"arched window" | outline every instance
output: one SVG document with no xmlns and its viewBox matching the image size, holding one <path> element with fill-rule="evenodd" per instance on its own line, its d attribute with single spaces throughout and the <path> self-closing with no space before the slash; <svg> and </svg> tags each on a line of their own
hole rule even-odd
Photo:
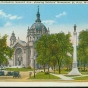
<svg viewBox="0 0 88 88">
<path fill-rule="evenodd" d="M 22 54 L 22 50 L 23 49 L 20 48 L 16 49 L 15 54 L 15 65 L 18 66 L 19 64 L 19 67 L 22 63 L 21 60 Z"/>
</svg>

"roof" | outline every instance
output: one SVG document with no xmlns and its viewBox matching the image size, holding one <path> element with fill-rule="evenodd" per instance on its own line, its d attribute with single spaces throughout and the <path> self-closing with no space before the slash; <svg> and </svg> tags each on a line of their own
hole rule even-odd
<svg viewBox="0 0 88 88">
<path fill-rule="evenodd" d="M 45 29 L 47 32 L 47 29 L 43 23 L 39 22 L 36 22 L 29 28 L 32 29 L 40 30 Z"/>
<path fill-rule="evenodd" d="M 25 41 L 21 40 L 20 40 L 23 44 L 26 43 Z"/>
</svg>

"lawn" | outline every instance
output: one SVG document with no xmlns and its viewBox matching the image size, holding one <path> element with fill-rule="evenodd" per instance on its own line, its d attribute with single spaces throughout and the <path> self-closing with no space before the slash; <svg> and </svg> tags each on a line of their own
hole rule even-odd
<svg viewBox="0 0 88 88">
<path fill-rule="evenodd" d="M 59 77 L 51 75 L 52 74 L 45 74 L 44 72 L 40 72 L 35 75 L 35 77 L 35 78 L 34 77 L 34 76 L 33 76 L 28 79 L 57 79 L 61 79 Z"/>
<path fill-rule="evenodd" d="M 83 75 L 88 75 L 88 72 L 79 72 Z"/>
<path fill-rule="evenodd" d="M 88 80 L 88 76 L 83 76 L 79 77 L 75 77 L 72 79 L 79 80 Z"/>
<path fill-rule="evenodd" d="M 34 69 L 24 68 L 7 68 L 3 70 L 12 71 L 32 71 Z"/>
<path fill-rule="evenodd" d="M 61 70 L 61 73 L 60 74 L 68 74 L 69 72 L 70 71 Z M 56 69 L 55 74 L 59 74 L 58 70 L 57 71 Z M 50 72 L 53 73 L 55 72 Z"/>
</svg>

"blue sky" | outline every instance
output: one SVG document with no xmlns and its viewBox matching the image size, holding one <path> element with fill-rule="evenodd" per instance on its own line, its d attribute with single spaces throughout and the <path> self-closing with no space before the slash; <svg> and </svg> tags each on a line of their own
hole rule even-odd
<svg viewBox="0 0 88 88">
<path fill-rule="evenodd" d="M 4 34 L 8 34 L 8 44 L 9 46 L 9 41 L 12 31 L 14 31 L 17 39 L 19 35 L 19 37 L 20 39 L 26 41 L 27 30 L 28 26 L 31 27 L 31 25 L 35 22 L 36 18 L 36 14 L 38 9 L 37 6 L 39 5 L 40 17 L 40 18 L 42 22 L 48 29 L 49 26 L 50 32 L 51 33 L 57 33 L 62 31 L 66 33 L 68 32 L 68 31 L 72 33 L 73 31 L 73 27 L 75 23 L 77 26 L 77 32 L 81 31 L 82 30 L 88 29 L 88 12 L 87 7 L 88 9 L 88 4 L 4 4 L 0 4 L 0 32 L 2 37 Z"/>
</svg>

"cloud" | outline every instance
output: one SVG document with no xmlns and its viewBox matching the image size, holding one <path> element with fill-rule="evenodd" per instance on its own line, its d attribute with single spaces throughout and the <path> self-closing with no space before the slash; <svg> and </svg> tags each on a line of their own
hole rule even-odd
<svg viewBox="0 0 88 88">
<path fill-rule="evenodd" d="M 23 17 L 19 16 L 19 17 L 16 15 L 12 16 L 10 16 L 9 19 L 12 20 L 17 19 L 21 19 Z"/>
<path fill-rule="evenodd" d="M 56 14 L 56 18 L 60 18 L 62 16 L 68 15 L 66 14 L 68 13 L 64 12 L 62 13 L 61 13 L 57 15 Z"/>
<path fill-rule="evenodd" d="M 8 22 L 3 26 L 8 26 L 13 25 L 9 22 Z"/>
<path fill-rule="evenodd" d="M 18 17 L 16 18 L 19 19 L 23 18 L 24 17 L 20 16 Z"/>
<path fill-rule="evenodd" d="M 51 25 L 52 24 L 56 22 L 53 20 L 45 20 L 41 22 L 44 23 Z"/>
<path fill-rule="evenodd" d="M 15 15 L 7 14 L 1 10 L 0 11 L 0 16 L 7 18 L 9 18 L 11 20 L 18 19 L 22 19 L 24 17 Z"/>
<path fill-rule="evenodd" d="M 5 13 L 1 10 L 0 9 L 0 14 L 2 17 L 6 17 L 6 13 Z"/>
<path fill-rule="evenodd" d="M 17 17 L 17 15 L 13 16 L 10 16 L 9 19 L 12 20 L 16 19 Z"/>
</svg>

